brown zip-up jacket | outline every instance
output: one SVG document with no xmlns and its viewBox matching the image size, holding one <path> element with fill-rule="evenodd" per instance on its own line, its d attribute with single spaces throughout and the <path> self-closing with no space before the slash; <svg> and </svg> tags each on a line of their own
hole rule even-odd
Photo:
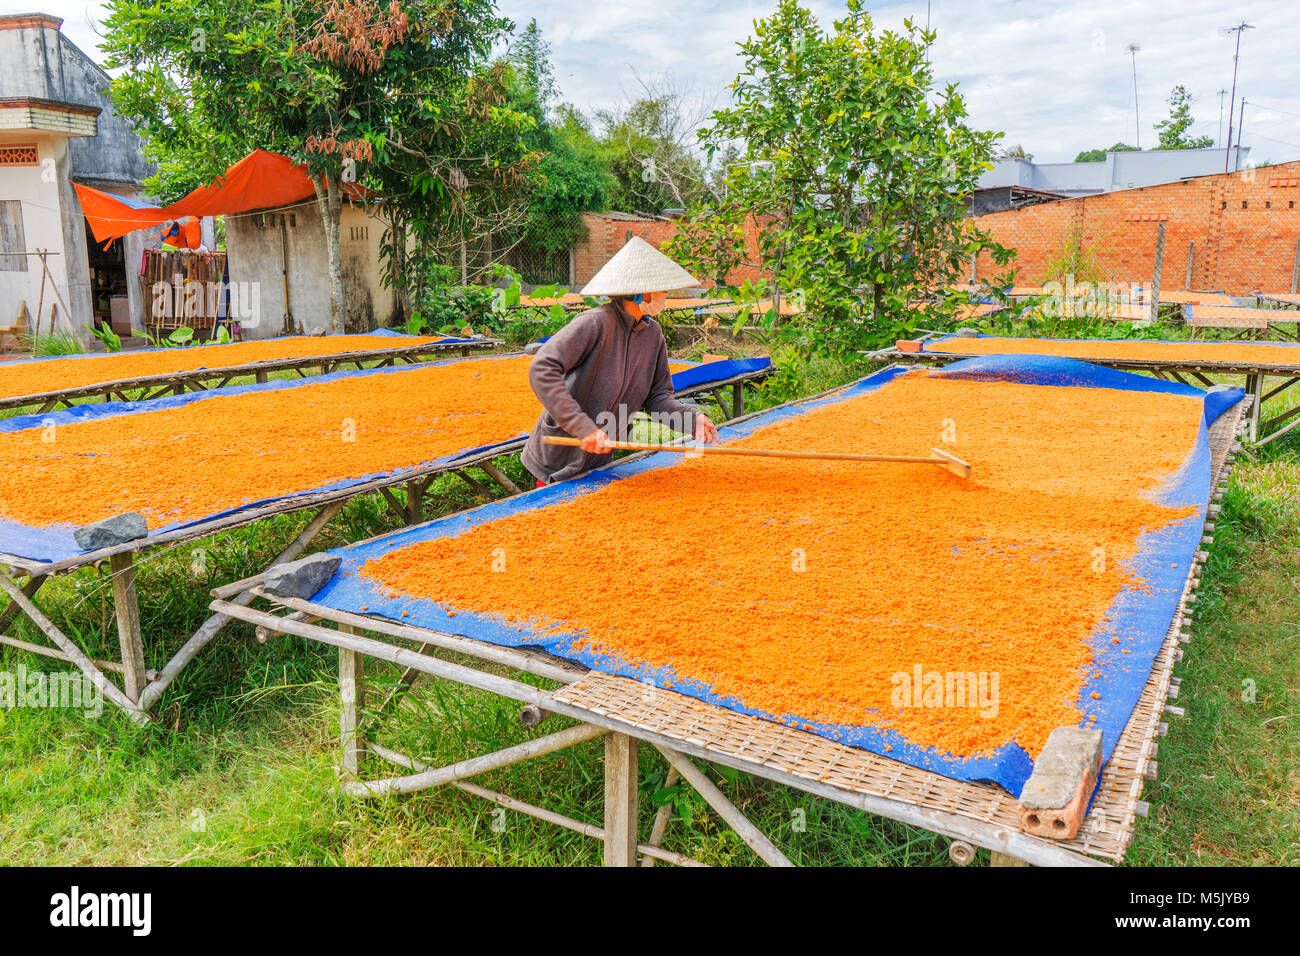
<svg viewBox="0 0 1300 956">
<path fill-rule="evenodd" d="M 612 455 L 589 454 L 578 448 L 542 444 L 543 436 L 569 436 L 583 438 L 601 426 L 613 441 L 625 439 L 631 416 L 642 409 L 657 419 L 661 413 L 676 413 L 664 423 L 693 435 L 696 411 L 674 398 L 665 339 L 661 327 L 647 316 L 636 320 L 610 302 L 580 314 L 550 338 L 534 356 L 529 373 L 531 386 L 545 408 L 523 449 L 522 462 L 531 473 L 546 482 L 560 481 L 607 463 Z"/>
</svg>

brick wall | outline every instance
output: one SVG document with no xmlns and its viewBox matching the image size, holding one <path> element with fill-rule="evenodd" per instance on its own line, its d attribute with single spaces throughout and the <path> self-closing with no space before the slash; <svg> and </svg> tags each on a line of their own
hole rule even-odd
<svg viewBox="0 0 1300 956">
<path fill-rule="evenodd" d="M 1161 288 L 1172 290 L 1186 289 L 1240 293 L 1291 291 L 1300 234 L 1300 161 L 1150 187 L 1130 189 L 980 216 L 975 221 L 998 241 L 1016 251 L 1017 280 L 1025 284 L 1044 281 L 1049 263 L 1061 255 L 1067 235 L 1077 227 L 1087 247 L 1097 249 L 1105 281 L 1150 283 L 1153 274 L 1158 223 L 1164 221 L 1166 229 Z M 990 279 L 1002 271 L 986 253 L 977 260 L 977 278 Z M 1191 248 L 1190 283 L 1188 279 L 1189 243 Z"/>
<path fill-rule="evenodd" d="M 580 289 L 621 249 L 631 236 L 638 236 L 658 249 L 679 231 L 675 222 L 644 219 L 617 219 L 594 213 L 582 213 L 582 219 L 588 230 L 588 236 L 574 245 L 575 288 Z M 768 274 L 754 266 L 742 266 L 728 275 L 729 284 L 738 285 L 747 279 L 755 280 Z M 747 231 L 748 260 L 758 262 L 756 227 L 751 222 Z M 714 284 L 710 278 L 698 276 L 706 289 Z"/>
</svg>

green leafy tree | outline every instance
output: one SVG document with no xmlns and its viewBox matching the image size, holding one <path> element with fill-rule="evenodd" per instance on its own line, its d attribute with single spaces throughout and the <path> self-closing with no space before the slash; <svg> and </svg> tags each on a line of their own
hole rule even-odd
<svg viewBox="0 0 1300 956">
<path fill-rule="evenodd" d="M 1077 154 L 1074 161 L 1077 162 L 1101 162 L 1105 160 L 1107 152 L 1138 151 L 1137 147 L 1132 146 L 1118 142 L 1108 149 L 1095 149 L 1083 151 Z"/>
<path fill-rule="evenodd" d="M 858 0 L 849 1 L 847 15 L 826 32 L 796 0 L 783 0 L 774 16 L 755 22 L 755 35 L 741 46 L 745 67 L 733 85 L 734 105 L 714 113 L 712 126 L 700 133 L 710 159 L 730 142 L 743 143 L 743 165 L 729 171 L 725 201 L 694 210 L 675 251 L 706 275 L 716 273 L 706 256 L 691 257 L 713 244 L 733 261 L 742 255 L 734 236 L 744 214 L 756 217 L 762 263 L 775 279 L 768 293 L 777 300 L 765 320 L 775 326 L 782 296 L 802 300 L 807 310 L 793 329 L 810 347 L 843 353 L 909 331 L 918 313 L 912 306 L 960 278 L 971 256 L 986 248 L 1002 263 L 1010 257 L 964 215 L 964 201 L 990 164 L 998 134 L 972 130 L 966 123 L 966 107 L 954 84 L 935 90 L 927 51 L 935 36 L 907 22 L 904 32 L 876 32 Z"/>
<path fill-rule="evenodd" d="M 1191 137 L 1187 135 L 1187 130 L 1195 123 L 1191 113 L 1192 96 L 1181 83 L 1173 88 L 1168 99 L 1170 114 L 1168 118 L 1157 123 L 1153 127 L 1159 134 L 1158 148 L 1163 149 L 1192 149 L 1207 148 L 1214 145 L 1214 138 L 1209 136 Z"/>
<path fill-rule="evenodd" d="M 160 159 L 161 193 L 169 196 L 220 175 L 231 162 L 259 146 L 306 163 L 325 230 L 331 298 L 330 328 L 340 332 L 345 322 L 339 243 L 341 211 L 346 192 L 368 182 L 407 183 L 397 202 L 431 194 L 442 206 L 458 204 L 477 179 L 497 183 L 522 161 L 521 149 L 502 154 L 502 146 L 517 146 L 523 118 L 504 110 L 486 61 L 494 43 L 508 27 L 489 0 L 297 0 L 110 0 L 105 26 L 108 66 L 124 70 L 114 83 L 114 99 L 120 111 L 138 117 L 152 156 Z M 465 147 L 485 149 L 478 164 L 466 161 Z"/>
</svg>

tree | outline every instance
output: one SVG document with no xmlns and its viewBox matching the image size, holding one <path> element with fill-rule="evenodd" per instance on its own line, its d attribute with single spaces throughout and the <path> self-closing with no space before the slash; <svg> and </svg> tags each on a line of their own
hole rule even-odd
<svg viewBox="0 0 1300 956">
<path fill-rule="evenodd" d="M 1159 133 L 1159 149 L 1192 149 L 1207 148 L 1214 145 L 1214 138 L 1210 136 L 1190 137 L 1185 134 L 1194 122 L 1191 111 L 1192 96 L 1181 83 L 1173 88 L 1167 101 L 1170 106 L 1170 116 L 1154 125 L 1154 129 Z"/>
<path fill-rule="evenodd" d="M 638 91 L 626 106 L 597 112 L 596 119 L 603 128 L 602 145 L 616 183 L 610 199 L 615 208 L 630 212 L 640 210 L 656 214 L 665 208 L 686 208 L 709 192 L 709 172 L 694 150 L 701 124 L 708 119 L 712 109 L 712 97 L 692 95 L 689 89 L 679 88 L 670 78 L 637 76 Z"/>
<path fill-rule="evenodd" d="M 541 160 L 528 179 L 525 192 L 525 216 L 514 240 L 525 254 L 519 259 L 539 266 L 544 274 L 522 276 L 527 281 L 551 282 L 567 269 L 567 254 L 572 245 L 587 234 L 579 213 L 586 211 L 600 211 L 606 208 L 615 183 L 600 145 L 595 142 L 583 116 L 573 107 L 562 103 L 552 111 L 551 104 L 559 94 L 550 61 L 551 49 L 533 20 L 516 39 L 506 57 L 509 68 L 509 92 L 515 107 L 533 116 L 536 126 L 524 139 Z"/>
<path fill-rule="evenodd" d="M 1026 153 L 1022 145 L 1018 144 L 1017 145 L 1008 147 L 1002 151 L 998 158 L 1003 159 L 1012 159 L 1017 158 L 1032 162 L 1033 154 Z"/>
<path fill-rule="evenodd" d="M 486 68 L 488 54 L 509 23 L 496 15 L 492 0 L 400 0 L 383 5 L 377 0 L 171 0 L 156 3 L 110 0 L 105 43 L 110 67 L 126 68 L 112 91 L 119 110 L 139 118 L 152 155 L 160 157 L 164 193 L 212 179 L 234 160 L 260 146 L 307 164 L 325 231 L 331 294 L 330 329 L 340 332 L 345 322 L 339 240 L 343 194 L 366 181 L 407 186 L 394 200 L 409 203 L 417 194 L 464 208 L 477 182 L 497 185 L 515 175 L 526 158 L 518 136 L 527 119 L 501 107 L 498 75 Z M 463 148 L 485 149 L 478 161 Z"/>
<path fill-rule="evenodd" d="M 1100 162 L 1105 161 L 1107 152 L 1138 151 L 1137 147 L 1118 142 L 1108 149 L 1097 149 L 1082 151 L 1076 155 L 1075 162 Z"/>
<path fill-rule="evenodd" d="M 755 35 L 741 46 L 744 68 L 733 85 L 733 106 L 714 112 L 712 126 L 700 133 L 710 159 L 732 142 L 743 144 L 742 164 L 729 170 L 726 199 L 693 210 L 673 251 L 705 275 L 717 274 L 717 259 L 709 260 L 710 247 L 732 262 L 744 257 L 735 227 L 751 214 L 758 225 L 761 261 L 774 278 L 769 294 L 802 296 L 808 309 L 796 330 L 811 348 L 847 353 L 911 327 L 912 304 L 958 279 L 973 254 L 988 248 L 1001 263 L 1010 258 L 965 216 L 964 202 L 990 164 L 998 134 L 967 127 L 965 105 L 954 84 L 936 91 L 927 54 L 935 35 L 906 22 L 904 32 L 876 32 L 858 0 L 849 0 L 847 16 L 826 32 L 796 0 L 782 0 L 776 14 L 755 23 Z M 774 306 L 766 320 L 774 327 L 779 313 Z"/>
</svg>

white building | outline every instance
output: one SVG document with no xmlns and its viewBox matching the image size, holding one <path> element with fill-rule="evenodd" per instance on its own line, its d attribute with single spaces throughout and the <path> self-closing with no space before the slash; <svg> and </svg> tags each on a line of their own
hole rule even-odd
<svg viewBox="0 0 1300 956">
<path fill-rule="evenodd" d="M 1103 193 L 1123 189 L 1158 185 L 1201 176 L 1224 173 L 1226 149 L 1209 148 L 1205 149 L 1108 151 L 1104 161 L 1043 164 L 1020 158 L 1001 159 L 979 180 L 979 189 L 1019 187 L 1073 197 Z M 1249 148 L 1233 148 L 1232 168 L 1245 168 L 1248 164 Z"/>
<path fill-rule="evenodd" d="M 44 14 L 0 15 L 0 325 L 10 324 L 25 303 L 32 321 L 43 298 L 41 329 L 48 332 L 52 306 L 56 308 L 60 329 L 81 332 L 99 315 L 109 316 L 115 296 L 120 314 L 123 295 L 136 325 L 144 311 L 136 278 L 142 251 L 154 234 L 137 231 L 105 253 L 89 235 L 72 184 L 74 180 L 129 199 L 141 196 L 141 180 L 151 174 L 131 123 L 114 112 L 108 96 L 110 77 L 60 32 L 61 19 Z M 46 273 L 35 253 L 45 251 Z"/>
<path fill-rule="evenodd" d="M 256 316 L 247 314 L 239 321 L 243 339 L 262 339 L 286 332 L 285 313 L 292 319 L 292 326 L 307 333 L 328 327 L 330 314 L 330 291 L 325 230 L 314 198 L 292 207 L 225 216 L 226 245 L 231 283 L 242 298 L 255 302 Z M 367 210 L 361 203 L 343 202 L 339 243 L 345 311 L 345 331 L 370 331 L 377 327 L 389 327 L 401 319 L 394 290 L 384 287 L 380 265 L 387 224 L 374 210 Z"/>
</svg>

